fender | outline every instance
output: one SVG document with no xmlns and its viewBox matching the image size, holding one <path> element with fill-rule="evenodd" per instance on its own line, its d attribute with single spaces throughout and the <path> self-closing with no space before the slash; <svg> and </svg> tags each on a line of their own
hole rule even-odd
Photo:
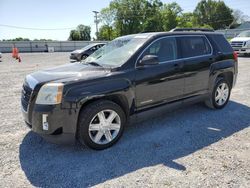
<svg viewBox="0 0 250 188">
<path fill-rule="evenodd" d="M 234 75 L 235 71 L 236 73 L 235 66 L 235 61 L 233 60 L 231 60 L 227 59 L 229 60 L 224 60 L 214 63 L 210 66 L 209 83 L 209 92 L 211 93 L 213 89 L 214 84 L 218 76 L 221 74 L 230 72 L 231 73 Z"/>
<path fill-rule="evenodd" d="M 133 108 L 134 101 L 135 99 L 135 95 L 132 83 L 130 80 L 121 78 L 123 79 L 113 78 L 115 79 L 110 79 L 101 81 L 97 81 L 90 84 L 82 83 L 84 84 L 73 87 L 68 91 L 67 92 L 64 97 L 65 102 L 70 103 L 72 107 L 73 106 L 74 106 L 78 109 L 82 107 L 87 102 L 91 100 L 107 97 L 117 96 L 122 98 L 123 101 L 125 99 L 128 106 L 128 110 L 134 109 Z"/>
</svg>

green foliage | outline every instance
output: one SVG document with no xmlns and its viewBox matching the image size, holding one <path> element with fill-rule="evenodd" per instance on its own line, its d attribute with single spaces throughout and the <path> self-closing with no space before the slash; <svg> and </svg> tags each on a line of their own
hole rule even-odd
<svg viewBox="0 0 250 188">
<path fill-rule="evenodd" d="M 178 18 L 181 14 L 182 10 L 181 8 L 178 4 L 174 2 L 175 3 L 165 4 L 163 9 L 162 12 L 162 20 L 164 20 L 163 25 L 163 27 L 164 31 L 168 31 L 172 29 L 177 27 L 178 23 Z"/>
<path fill-rule="evenodd" d="M 230 25 L 233 21 L 233 13 L 231 9 L 225 5 L 224 1 L 206 0 L 202 0 L 198 3 L 196 8 L 194 12 L 184 13 L 181 7 L 176 3 L 172 3 L 166 4 L 159 0 L 112 0 L 109 6 L 101 11 L 100 19 L 103 24 L 100 30 L 99 39 L 112 39 L 117 36 L 143 32 L 168 31 L 174 28 L 178 27 L 191 28 L 197 27 L 218 29 L 230 27 Z"/>
<path fill-rule="evenodd" d="M 99 29 L 98 38 L 98 40 L 112 40 L 117 37 L 117 36 L 114 29 L 113 30 L 112 26 L 104 25 Z"/>
<path fill-rule="evenodd" d="M 51 39 L 35 39 L 32 41 L 54 41 Z"/>
<path fill-rule="evenodd" d="M 157 0 L 153 0 L 145 2 L 145 7 L 144 16 L 141 21 L 142 25 L 142 32 L 152 32 L 163 31 L 163 25 L 161 19 L 162 21 L 162 13 L 161 11 L 163 7 L 163 3 L 161 1 Z"/>
<path fill-rule="evenodd" d="M 194 19 L 194 14 L 192 13 L 182 13 L 181 15 L 177 17 L 177 21 L 178 23 L 177 27 L 180 28 L 190 28 L 195 27 L 194 23 L 195 17 Z"/>
<path fill-rule="evenodd" d="M 70 33 L 69 39 L 67 40 L 74 41 L 80 40 L 80 33 L 76 30 L 71 30 Z"/>
<path fill-rule="evenodd" d="M 112 0 L 107 8 L 102 9 L 99 16 L 99 20 L 102 24 L 99 30 L 98 37 L 97 35 L 98 40 L 111 40 L 119 36 L 143 32 L 147 32 L 168 31 L 177 27 L 182 28 L 204 28 L 221 29 L 228 28 L 237 23 L 243 18 L 243 14 L 235 13 L 222 1 L 212 0 L 201 0 L 197 5 L 194 12 L 184 13 L 181 7 L 176 3 L 164 3 L 160 0 Z M 82 25 L 79 25 L 76 30 L 71 30 L 69 40 L 90 40 L 90 27 Z"/>
<path fill-rule="evenodd" d="M 113 11 L 115 15 L 114 26 L 119 36 L 120 35 L 125 35 L 129 34 L 142 32 L 143 30 L 142 22 L 145 18 L 145 10 L 147 1 L 145 0 L 112 0 L 110 4 L 110 9 L 113 10 Z"/>
<path fill-rule="evenodd" d="M 111 7 L 107 7 L 107 8 L 102 9 L 99 16 L 100 20 L 103 24 L 99 30 L 98 37 L 97 35 L 98 40 L 111 40 L 117 37 L 114 26 L 115 15 L 115 10 L 110 8 Z"/>
<path fill-rule="evenodd" d="M 115 18 L 115 10 L 109 7 L 105 8 L 103 8 L 100 13 L 100 17 L 99 15 L 100 20 L 104 25 L 111 26 L 113 25 Z"/>
<path fill-rule="evenodd" d="M 3 39 L 3 41 L 29 41 L 31 40 L 27 38 L 17 37 L 19 38 L 11 39 Z"/>
<path fill-rule="evenodd" d="M 233 13 L 232 9 L 225 5 L 224 1 L 207 0 L 203 0 L 199 2 L 195 10 L 194 9 L 195 20 L 195 24 L 200 25 L 208 25 L 215 29 L 224 29 L 230 26 L 230 25 L 233 21 L 234 20 Z"/>
<path fill-rule="evenodd" d="M 90 26 L 80 25 L 78 25 L 76 29 L 77 30 L 72 30 L 70 31 L 70 35 L 68 40 L 75 41 L 90 41 L 91 39 L 91 30 Z"/>
</svg>

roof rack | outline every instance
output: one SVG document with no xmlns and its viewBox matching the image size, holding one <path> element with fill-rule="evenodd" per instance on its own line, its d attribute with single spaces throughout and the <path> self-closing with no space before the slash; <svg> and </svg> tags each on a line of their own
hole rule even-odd
<svg viewBox="0 0 250 188">
<path fill-rule="evenodd" d="M 171 32 L 184 32 L 195 31 L 210 32 L 214 32 L 214 30 L 213 29 L 201 28 L 175 28 L 170 31 Z"/>
</svg>

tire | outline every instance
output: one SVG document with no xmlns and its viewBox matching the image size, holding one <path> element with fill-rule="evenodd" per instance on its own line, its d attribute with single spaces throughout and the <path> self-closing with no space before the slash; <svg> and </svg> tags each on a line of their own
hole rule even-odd
<svg viewBox="0 0 250 188">
<path fill-rule="evenodd" d="M 216 80 L 215 85 L 213 89 L 212 93 L 210 97 L 207 101 L 205 101 L 206 106 L 213 109 L 220 109 L 224 108 L 227 104 L 230 98 L 231 90 L 230 84 L 223 78 L 221 78 Z M 225 88 L 224 92 L 226 93 L 222 92 L 219 94 L 218 90 L 219 88 L 221 92 L 222 90 L 223 85 Z M 228 89 L 228 93 L 226 92 L 226 88 Z M 219 97 L 219 101 L 218 99 Z"/>
<path fill-rule="evenodd" d="M 105 100 L 99 100 L 88 105 L 81 111 L 78 122 L 77 138 L 80 143 L 89 147 L 96 150 L 102 150 L 112 146 L 119 140 L 123 133 L 126 122 L 126 117 L 124 112 L 119 105 L 111 101 Z M 105 119 L 105 122 L 101 120 L 101 119 Z M 111 119 L 114 117 L 115 117 L 112 121 Z M 109 117 L 110 118 L 111 121 L 109 121 Z"/>
<path fill-rule="evenodd" d="M 84 55 L 86 54 L 82 55 L 80 60 L 85 60 L 88 56 L 89 55 Z"/>
</svg>

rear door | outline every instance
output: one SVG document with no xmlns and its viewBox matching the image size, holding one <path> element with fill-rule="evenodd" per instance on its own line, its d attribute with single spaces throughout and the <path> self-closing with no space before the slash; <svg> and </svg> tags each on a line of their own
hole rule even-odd
<svg viewBox="0 0 250 188">
<path fill-rule="evenodd" d="M 206 93 L 208 89 L 209 76 L 211 63 L 213 63 L 214 59 L 211 45 L 206 37 L 202 35 L 190 35 L 185 36 L 182 36 L 178 37 L 178 46 L 180 47 L 181 57 L 183 61 L 183 72 L 185 76 L 184 87 L 184 97 Z"/>
</svg>

